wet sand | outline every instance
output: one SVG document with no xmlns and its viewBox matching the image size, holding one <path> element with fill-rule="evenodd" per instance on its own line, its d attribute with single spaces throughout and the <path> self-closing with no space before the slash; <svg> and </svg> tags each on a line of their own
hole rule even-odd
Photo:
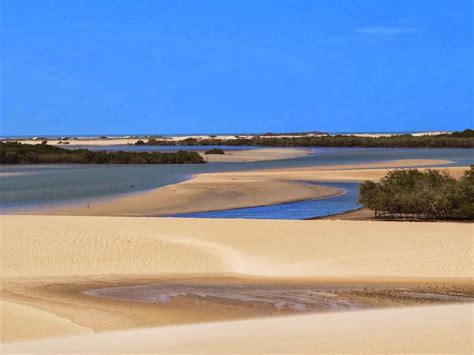
<svg viewBox="0 0 474 355">
<path fill-rule="evenodd" d="M 408 283 L 393 284 L 389 289 L 387 284 L 367 283 L 363 284 L 325 283 L 277 283 L 267 279 L 265 283 L 247 283 L 237 282 L 227 283 L 220 281 L 209 283 L 195 282 L 191 283 L 180 280 L 168 280 L 160 283 L 131 286 L 124 286 L 94 289 L 82 292 L 88 296 L 131 302 L 142 302 L 154 304 L 167 304 L 178 303 L 180 299 L 187 298 L 197 300 L 197 308 L 201 300 L 235 308 L 266 308 L 269 315 L 289 313 L 343 311 L 377 307 L 416 305 L 435 303 L 474 302 L 474 285 L 446 285 L 432 284 L 415 286 Z"/>
<path fill-rule="evenodd" d="M 440 280 L 378 279 L 339 280 L 332 278 L 325 279 L 224 276 L 175 277 L 111 276 L 106 275 L 81 278 L 33 278 L 5 281 L 2 293 L 2 311 L 7 322 L 2 332 L 3 341 L 7 342 L 97 332 L 125 330 L 138 327 L 151 327 L 245 319 L 298 315 L 308 313 L 342 312 L 384 308 L 473 302 L 474 285 L 465 280 Z"/>
</svg>

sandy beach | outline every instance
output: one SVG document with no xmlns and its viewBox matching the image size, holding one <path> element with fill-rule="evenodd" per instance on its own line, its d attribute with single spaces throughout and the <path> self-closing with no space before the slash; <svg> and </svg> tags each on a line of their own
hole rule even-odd
<svg viewBox="0 0 474 355">
<path fill-rule="evenodd" d="M 337 313 L 302 315 L 292 312 L 276 313 L 260 302 L 251 307 L 219 298 L 182 297 L 167 303 L 140 303 L 106 299 L 85 295 L 84 291 L 112 287 L 153 284 L 165 282 L 182 286 L 199 283 L 232 285 L 237 282 L 262 287 L 266 284 L 323 288 L 323 295 L 348 286 L 364 290 L 385 288 L 405 290 L 416 286 L 419 294 L 425 286 L 431 294 L 444 287 L 472 294 L 472 228 L 470 224 L 318 221 L 266 221 L 246 220 L 150 219 L 127 217 L 2 216 L 2 312 L 8 321 L 3 323 L 2 336 L 6 342 L 40 339 L 51 336 L 84 335 L 88 338 L 65 338 L 23 344 L 11 343 L 2 349 L 6 352 L 118 352 L 114 338 L 126 337 L 129 351 L 148 352 L 165 351 L 182 352 L 201 346 L 204 352 L 225 352 L 231 346 L 242 352 L 275 351 L 282 343 L 275 339 L 268 343 L 269 322 L 283 334 L 281 338 L 294 345 L 281 348 L 283 352 L 343 351 L 353 344 L 350 340 L 356 330 L 350 324 L 362 322 L 367 332 L 363 332 L 366 342 L 359 344 L 361 351 L 376 352 L 384 347 L 388 350 L 405 349 L 429 350 L 443 339 L 456 339 L 456 349 L 468 353 L 472 321 L 466 311 L 471 305 L 438 306 L 434 304 L 416 308 L 380 308 Z M 335 338 L 329 337 L 325 346 L 313 339 L 326 339 L 327 333 L 311 325 L 327 323 L 338 327 Z M 159 341 L 165 334 L 188 335 L 190 341 L 179 346 L 172 342 Z M 214 327 L 222 329 L 222 342 L 204 335 Z M 393 295 L 377 306 L 402 305 Z M 306 330 L 294 334 L 295 323 L 307 324 Z M 416 338 L 403 336 L 397 329 L 418 333 Z M 130 330 L 139 327 L 155 327 L 164 325 L 180 325 L 156 329 Z M 456 324 L 456 338 L 444 330 Z M 189 323 L 204 322 L 224 322 L 200 326 Z M 269 315 L 276 317 L 269 320 L 258 318 Z M 155 332 L 152 341 L 142 341 Z M 338 346 L 336 340 L 340 335 L 344 340 Z M 376 337 L 369 329 L 378 328 Z M 118 331 L 94 335 L 88 333 Z"/>
<path fill-rule="evenodd" d="M 82 205 L 35 211 L 34 214 L 121 216 L 159 216 L 183 213 L 210 211 L 268 205 L 294 201 L 321 198 L 341 194 L 341 190 L 331 187 L 309 184 L 304 182 L 323 181 L 351 181 L 376 180 L 384 176 L 391 168 L 418 167 L 427 167 L 450 163 L 446 160 L 411 160 L 407 159 L 358 165 L 348 165 L 299 168 L 276 169 L 200 174 L 184 182 L 140 193 L 115 198 Z M 467 169 L 463 167 L 448 167 L 443 169 L 456 176 L 460 175 Z"/>
</svg>

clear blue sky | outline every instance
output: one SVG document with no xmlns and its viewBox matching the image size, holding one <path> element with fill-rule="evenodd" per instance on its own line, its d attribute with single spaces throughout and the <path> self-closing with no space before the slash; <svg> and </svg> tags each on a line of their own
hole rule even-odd
<svg viewBox="0 0 474 355">
<path fill-rule="evenodd" d="M 473 126 L 473 0 L 306 0 L 238 0 L 172 0 L 88 0 L 46 1 L 2 0 L 1 79 L 1 135 L 229 132 L 302 131 L 306 130 L 355 131 L 454 130 Z"/>
</svg>

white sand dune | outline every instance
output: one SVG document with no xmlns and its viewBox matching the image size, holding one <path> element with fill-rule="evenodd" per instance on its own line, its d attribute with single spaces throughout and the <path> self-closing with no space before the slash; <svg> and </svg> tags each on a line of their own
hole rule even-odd
<svg viewBox="0 0 474 355">
<path fill-rule="evenodd" d="M 0 216 L 1 224 L 2 338 L 8 341 L 27 340 L 117 329 L 129 329 L 147 325 L 146 319 L 135 318 L 122 302 L 104 305 L 103 301 L 71 295 L 78 288 L 59 292 L 44 287 L 59 284 L 73 286 L 78 283 L 91 283 L 162 277 L 196 277 L 211 281 L 214 277 L 243 276 L 262 281 L 282 277 L 293 282 L 316 280 L 323 282 L 391 283 L 400 281 L 418 284 L 430 281 L 472 283 L 473 233 L 472 224 L 452 223 L 402 223 L 398 222 L 211 220 L 163 218 L 54 216 Z M 366 353 L 407 352 L 469 352 L 470 338 L 473 327 L 471 305 L 393 309 L 228 322 L 133 330 L 2 345 L 2 353 L 111 353 L 115 352 L 172 353 L 182 352 L 219 353 L 259 353 L 362 352 Z M 173 320 L 173 309 L 163 311 L 163 317 Z M 200 315 L 190 315 L 190 320 L 199 319 Z"/>
<path fill-rule="evenodd" d="M 68 141 L 69 143 L 66 147 L 83 146 L 101 146 L 124 145 L 128 145 L 133 144 L 139 139 L 135 138 L 126 138 L 123 137 L 119 138 L 102 139 L 96 138 L 82 138 L 65 140 L 59 139 L 48 139 L 47 142 L 48 145 L 57 145 L 62 148 L 62 145 L 57 143 Z M 42 140 L 36 139 L 17 139 L 13 140 L 25 144 L 32 144 L 34 145 L 42 143 Z"/>
<path fill-rule="evenodd" d="M 473 232 L 471 224 L 453 223 L 425 223 L 326 221 L 205 220 L 195 219 L 112 217 L 21 216 L 2 216 L 2 278 L 26 277 L 106 275 L 111 274 L 213 274 L 236 273 L 244 275 L 268 276 L 360 278 L 388 278 L 393 277 L 416 278 L 468 278 L 472 276 Z"/>
<path fill-rule="evenodd" d="M 53 354 L 76 353 L 90 354 L 101 353 L 134 353 L 173 354 L 180 353 L 249 354 L 271 354 L 282 353 L 289 354 L 320 353 L 366 353 L 377 354 L 400 353 L 420 353 L 473 354 L 472 330 L 472 304 L 462 305 L 432 306 L 323 314 L 201 324 L 133 330 L 53 339 L 4 345 L 2 352 L 6 354 L 15 353 L 34 353 Z"/>
</svg>

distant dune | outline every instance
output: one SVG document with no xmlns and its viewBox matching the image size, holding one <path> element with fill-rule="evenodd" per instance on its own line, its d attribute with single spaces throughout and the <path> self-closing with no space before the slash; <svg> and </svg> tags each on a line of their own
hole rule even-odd
<svg viewBox="0 0 474 355">
<path fill-rule="evenodd" d="M 356 137 L 370 137 L 374 138 L 383 137 L 388 137 L 400 135 L 408 133 L 355 133 L 331 134 L 326 132 L 312 131 L 310 132 L 280 133 L 248 134 L 236 134 L 198 135 L 162 136 L 149 136 L 137 135 L 118 136 L 84 137 L 78 137 L 72 136 L 59 138 L 55 137 L 48 138 L 47 136 L 43 137 L 4 138 L 2 141 L 11 140 L 29 144 L 39 144 L 45 139 L 52 145 L 62 144 L 66 141 L 69 146 L 101 146 L 120 145 L 135 144 L 139 139 L 144 140 L 153 137 L 158 137 L 162 140 L 168 140 L 171 142 L 179 142 L 190 138 L 201 139 L 219 139 L 228 140 L 238 138 L 250 139 L 257 136 L 267 138 L 287 138 L 310 137 L 318 137 L 342 135 L 348 135 Z M 424 132 L 414 132 L 409 134 L 415 137 L 424 136 L 433 136 L 452 133 L 449 131 L 428 131 Z"/>
</svg>

